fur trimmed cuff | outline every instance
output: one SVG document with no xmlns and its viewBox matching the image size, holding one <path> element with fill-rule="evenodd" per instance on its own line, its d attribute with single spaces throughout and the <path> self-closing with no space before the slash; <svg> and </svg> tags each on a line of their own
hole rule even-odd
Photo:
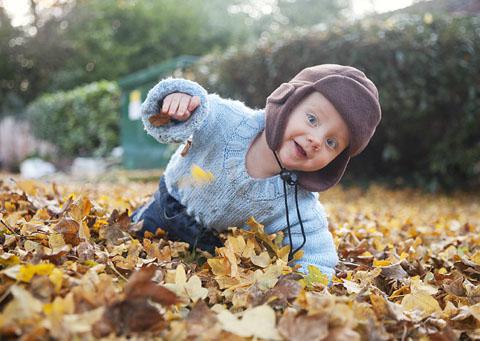
<svg viewBox="0 0 480 341">
<path fill-rule="evenodd" d="M 209 110 L 207 98 L 207 91 L 196 82 L 180 78 L 167 78 L 162 80 L 150 90 L 145 100 L 142 105 L 142 119 L 144 127 L 148 134 L 155 138 L 159 143 L 180 143 L 185 141 L 188 137 L 192 135 L 195 130 L 199 129 L 206 118 Z M 200 97 L 200 104 L 192 113 L 189 119 L 183 122 L 175 121 L 159 127 L 153 126 L 149 121 L 150 117 L 160 112 L 163 99 L 168 95 L 176 92 L 180 92 Z"/>
</svg>

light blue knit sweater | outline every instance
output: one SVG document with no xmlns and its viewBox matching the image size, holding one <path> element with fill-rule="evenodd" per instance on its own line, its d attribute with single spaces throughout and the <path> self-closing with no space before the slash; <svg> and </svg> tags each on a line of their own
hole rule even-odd
<svg viewBox="0 0 480 341">
<path fill-rule="evenodd" d="M 142 106 L 142 118 L 146 131 L 161 143 L 184 142 L 191 136 L 193 145 L 185 156 L 181 156 L 182 144 L 178 148 L 169 161 L 164 174 L 169 194 L 186 207 L 187 213 L 203 225 L 221 232 L 231 226 L 247 228 L 246 222 L 250 215 L 265 226 L 265 231 L 269 234 L 284 230 L 286 236 L 284 243 L 289 244 L 284 200 L 283 183 L 279 175 L 263 179 L 253 178 L 248 174 L 245 165 L 246 154 L 255 137 L 265 128 L 265 110 L 254 110 L 235 100 L 221 98 L 216 94 L 207 94 L 206 90 L 196 82 L 184 79 L 167 78 L 161 81 L 149 91 L 148 95 Z M 302 266 L 302 271 L 306 273 L 308 264 L 315 265 L 331 279 L 338 259 L 332 237 L 327 228 L 328 224 L 325 211 L 318 199 L 318 193 L 312 193 L 298 186 L 298 198 L 299 208 L 307 239 L 304 248 L 304 257 L 297 262 Z M 180 92 L 199 97 L 202 101 L 187 121 L 181 122 L 175 121 L 159 127 L 153 126 L 149 121 L 150 116 L 159 113 L 162 99 L 173 92 Z M 297 215 L 294 194 L 294 187 L 287 185 L 287 196 L 293 245 L 295 250 L 302 242 L 302 235 Z M 193 163 L 214 174 L 214 181 L 201 186 L 179 186 L 181 179 L 190 174 Z"/>
</svg>

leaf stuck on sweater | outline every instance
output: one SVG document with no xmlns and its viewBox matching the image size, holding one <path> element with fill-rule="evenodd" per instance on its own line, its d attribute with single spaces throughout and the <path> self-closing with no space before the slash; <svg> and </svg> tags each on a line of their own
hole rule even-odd
<svg viewBox="0 0 480 341">
<path fill-rule="evenodd" d="M 149 121 L 153 126 L 158 127 L 165 125 L 171 122 L 171 118 L 168 114 L 158 113 L 149 117 Z"/>
</svg>

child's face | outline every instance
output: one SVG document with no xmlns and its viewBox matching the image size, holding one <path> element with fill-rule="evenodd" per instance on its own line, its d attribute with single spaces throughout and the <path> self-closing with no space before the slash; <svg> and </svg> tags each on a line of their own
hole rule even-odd
<svg viewBox="0 0 480 341">
<path fill-rule="evenodd" d="M 349 140 L 349 131 L 346 124 L 331 102 L 318 92 L 314 92 L 307 96 L 294 108 L 292 113 L 288 119 L 282 143 L 279 150 L 279 156 L 284 167 L 290 170 L 297 170 L 309 172 L 321 169 L 327 165 L 348 146 Z"/>
</svg>

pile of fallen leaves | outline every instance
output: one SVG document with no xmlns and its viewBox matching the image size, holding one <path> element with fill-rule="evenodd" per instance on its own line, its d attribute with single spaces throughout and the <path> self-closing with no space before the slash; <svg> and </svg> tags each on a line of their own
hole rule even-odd
<svg viewBox="0 0 480 341">
<path fill-rule="evenodd" d="M 189 249 L 187 244 L 169 241 L 160 230 L 141 239 L 134 238 L 138 226 L 130 224 L 129 213 L 146 199 L 156 185 L 130 184 L 84 187 L 5 179 L 0 180 L 0 338 L 5 339 L 74 339 L 133 337 L 146 338 L 156 337 L 168 340 L 196 339 L 213 340 L 233 339 L 306 340 L 373 340 L 408 339 L 443 340 L 480 338 L 480 199 L 473 197 L 436 197 L 405 190 L 393 192 L 374 186 L 369 191 L 333 189 L 319 197 L 329 213 L 329 220 L 341 260 L 331 286 L 327 286 L 326 277 L 313 267 L 306 277 L 287 264 L 288 247 L 281 247 L 282 235 L 266 236 L 261 224 L 252 217 L 248 222 L 250 231 L 233 228 L 222 236 L 226 246 L 218 249 L 215 255 Z"/>
</svg>

